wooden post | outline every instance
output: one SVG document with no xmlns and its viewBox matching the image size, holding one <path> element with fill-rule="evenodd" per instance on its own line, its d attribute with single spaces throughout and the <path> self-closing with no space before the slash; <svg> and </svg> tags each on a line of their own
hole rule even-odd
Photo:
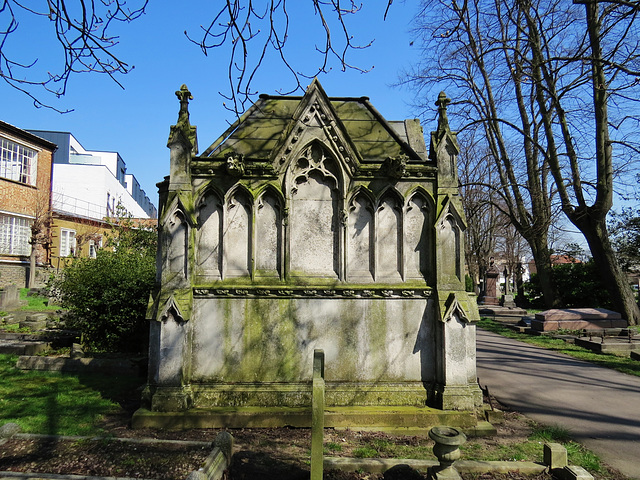
<svg viewBox="0 0 640 480">
<path fill-rule="evenodd" d="M 323 476 L 323 443 L 325 391 L 324 372 L 324 350 L 314 349 L 313 366 L 312 389 L 312 419 L 311 462 L 311 480 L 322 480 Z"/>
</svg>

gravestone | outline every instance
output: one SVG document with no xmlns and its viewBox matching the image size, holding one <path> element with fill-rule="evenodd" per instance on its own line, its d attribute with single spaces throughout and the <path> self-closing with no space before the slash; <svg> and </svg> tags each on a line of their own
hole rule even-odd
<svg viewBox="0 0 640 480">
<path fill-rule="evenodd" d="M 316 79 L 302 96 L 262 96 L 244 115 L 205 150 L 199 153 L 196 128 L 190 124 L 188 106 L 192 96 L 185 85 L 176 93 L 180 101 L 179 119 L 169 132 L 170 174 L 160 185 L 158 278 L 147 314 L 151 321 L 149 375 L 145 398 L 151 411 L 164 412 L 231 407 L 237 411 L 271 407 L 310 407 L 312 360 L 315 349 L 325 350 L 326 406 L 434 406 L 448 410 L 474 410 L 482 401 L 476 378 L 474 322 L 479 318 L 476 304 L 464 290 L 463 238 L 466 225 L 459 196 L 456 160 L 459 150 L 455 134 L 449 129 L 444 92 L 438 98 L 438 124 L 427 150 L 419 120 L 386 121 L 366 98 L 328 97 Z"/>
<path fill-rule="evenodd" d="M 499 303 L 497 296 L 497 291 L 498 287 L 497 284 L 499 275 L 499 271 L 495 265 L 493 259 L 491 259 L 490 264 L 485 273 L 485 279 L 486 277 L 484 294 L 480 301 L 480 305 L 498 305 Z"/>
</svg>

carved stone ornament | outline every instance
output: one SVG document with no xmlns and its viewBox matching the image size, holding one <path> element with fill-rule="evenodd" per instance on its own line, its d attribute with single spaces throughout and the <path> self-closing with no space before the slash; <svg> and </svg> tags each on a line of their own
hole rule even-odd
<svg viewBox="0 0 640 480">
<path fill-rule="evenodd" d="M 242 155 L 229 155 L 226 160 L 225 170 L 230 176 L 239 177 L 243 176 L 245 172 L 244 160 Z"/>
<path fill-rule="evenodd" d="M 383 162 L 382 167 L 382 173 L 387 176 L 393 179 L 399 179 L 403 177 L 406 172 L 406 166 L 408 158 L 404 153 L 400 155 L 395 157 L 389 157 Z"/>
</svg>

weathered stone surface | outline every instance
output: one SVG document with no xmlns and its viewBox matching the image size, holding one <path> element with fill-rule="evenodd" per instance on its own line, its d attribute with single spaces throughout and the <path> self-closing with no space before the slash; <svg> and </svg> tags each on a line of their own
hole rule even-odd
<svg viewBox="0 0 640 480">
<path fill-rule="evenodd" d="M 14 423 L 6 423 L 1 426 L 0 427 L 0 439 L 5 438 L 9 438 L 16 434 L 21 432 L 22 428 L 18 425 Z"/>
<path fill-rule="evenodd" d="M 563 468 L 568 465 L 568 460 L 567 451 L 565 447 L 558 443 L 545 443 L 543 447 L 543 460 L 544 464 L 548 466 L 552 470 Z"/>
<path fill-rule="evenodd" d="M 571 309 L 552 309 L 535 314 L 535 318 L 531 323 L 532 329 L 538 331 L 551 331 L 560 329 L 577 330 L 595 330 L 607 328 L 627 328 L 627 321 L 621 318 L 621 314 L 606 309 L 598 308 L 575 308 Z"/>
<path fill-rule="evenodd" d="M 10 310 L 15 308 L 20 305 L 20 291 L 16 285 L 8 285 L 0 289 L 0 310 Z"/>
<path fill-rule="evenodd" d="M 464 291 L 464 231 L 466 225 L 459 197 L 456 158 L 460 148 L 446 121 L 446 95 L 440 95 L 438 129 L 432 133 L 429 156 L 416 120 L 389 123 L 363 98 L 330 99 L 315 79 L 303 97 L 261 97 L 254 107 L 206 150 L 198 155 L 195 128 L 188 123 L 188 89 L 182 88 L 179 120 L 169 135 L 170 175 L 160 186 L 158 285 L 147 310 L 151 324 L 148 390 L 152 410 L 162 412 L 199 408 L 309 407 L 311 403 L 311 360 L 314 349 L 323 349 L 326 356 L 326 406 L 413 406 L 429 404 L 455 410 L 472 410 L 482 402 L 475 375 L 475 320 L 479 319 L 475 300 Z"/>
</svg>

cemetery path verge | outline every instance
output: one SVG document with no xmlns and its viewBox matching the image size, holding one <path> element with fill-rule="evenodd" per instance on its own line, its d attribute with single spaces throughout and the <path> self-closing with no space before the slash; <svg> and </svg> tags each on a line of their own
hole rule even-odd
<svg viewBox="0 0 640 480">
<path fill-rule="evenodd" d="M 566 428 L 574 439 L 595 453 L 604 461 L 632 479 L 640 479 L 640 378 L 621 373 L 482 330 L 478 328 L 477 341 L 477 370 L 481 387 L 489 387 L 489 392 L 501 403 L 522 413 L 535 421 L 548 425 L 558 425 Z"/>
</svg>

